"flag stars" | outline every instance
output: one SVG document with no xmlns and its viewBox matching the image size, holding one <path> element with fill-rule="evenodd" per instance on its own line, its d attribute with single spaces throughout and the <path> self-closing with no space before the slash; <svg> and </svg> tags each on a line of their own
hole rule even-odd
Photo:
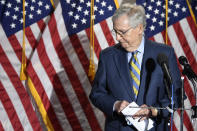
<svg viewBox="0 0 197 131">
<path fill-rule="evenodd" d="M 82 7 L 80 6 L 77 7 L 78 12 L 82 11 Z"/>
<path fill-rule="evenodd" d="M 19 11 L 19 7 L 15 6 L 17 7 L 14 8 L 15 12 Z"/>
<path fill-rule="evenodd" d="M 76 7 L 76 3 L 72 3 L 71 5 L 73 9 L 74 8 Z"/>
<path fill-rule="evenodd" d="M 147 13 L 146 16 L 147 20 L 148 19 L 150 18 L 150 14 Z"/>
<path fill-rule="evenodd" d="M 170 0 L 169 3 L 171 5 L 173 5 L 174 1 L 172 0 Z"/>
<path fill-rule="evenodd" d="M 23 19 L 22 18 L 19 20 L 21 24 L 23 23 Z"/>
<path fill-rule="evenodd" d="M 41 15 L 41 10 L 39 8 L 37 11 L 38 16 L 39 15 Z"/>
<path fill-rule="evenodd" d="M 13 23 L 10 25 L 12 29 L 15 28 L 16 28 L 16 24 Z"/>
<path fill-rule="evenodd" d="M 147 7 L 150 12 L 152 10 L 152 6 L 150 5 Z"/>
<path fill-rule="evenodd" d="M 151 2 L 154 2 L 154 0 L 151 0 Z"/>
<path fill-rule="evenodd" d="M 161 17 L 164 18 L 165 16 L 165 15 L 162 11 Z"/>
<path fill-rule="evenodd" d="M 89 1 L 86 3 L 87 7 L 90 7 L 91 5 L 90 1 Z"/>
<path fill-rule="evenodd" d="M 159 21 L 159 25 L 162 26 L 163 26 L 164 22 L 163 21 Z"/>
<path fill-rule="evenodd" d="M 179 14 L 175 11 L 173 14 L 176 18 L 178 15 Z"/>
<path fill-rule="evenodd" d="M 25 7 L 28 7 L 28 2 L 25 1 Z"/>
<path fill-rule="evenodd" d="M 106 6 L 106 2 L 104 1 L 101 2 L 102 7 L 105 7 Z"/>
<path fill-rule="evenodd" d="M 35 3 L 36 1 L 37 0 L 32 0 L 32 3 Z"/>
<path fill-rule="evenodd" d="M 153 17 L 152 20 L 152 21 L 154 24 L 157 20 L 157 18 Z"/>
<path fill-rule="evenodd" d="M 95 4 L 94 9 L 94 11 L 98 11 L 98 8 Z"/>
<path fill-rule="evenodd" d="M 154 10 L 155 15 L 158 14 L 159 14 L 159 10 L 157 9 Z"/>
<path fill-rule="evenodd" d="M 20 0 L 16 0 L 17 3 L 21 3 L 21 1 Z"/>
<path fill-rule="evenodd" d="M 7 10 L 4 14 L 7 16 L 10 16 L 10 12 L 8 11 Z"/>
<path fill-rule="evenodd" d="M 39 7 L 43 5 L 43 4 L 40 0 L 38 3 Z"/>
<path fill-rule="evenodd" d="M 81 19 L 82 24 L 86 24 L 87 20 L 83 18 L 82 21 Z"/>
<path fill-rule="evenodd" d="M 17 16 L 15 14 L 12 16 L 13 20 L 17 20 Z"/>
<path fill-rule="evenodd" d="M 152 25 L 149 27 L 151 31 L 154 31 L 155 30 L 155 26 Z"/>
<path fill-rule="evenodd" d="M 113 9 L 113 8 L 110 4 L 108 7 L 109 12 L 110 11 L 114 10 Z"/>
<path fill-rule="evenodd" d="M 69 16 L 73 16 L 73 12 L 71 11 L 68 12 Z"/>
<path fill-rule="evenodd" d="M 101 9 L 99 12 L 100 15 L 104 15 L 104 11 Z"/>
<path fill-rule="evenodd" d="M 156 4 L 157 6 L 161 6 L 161 1 L 157 1 Z"/>
<path fill-rule="evenodd" d="M 168 9 L 168 13 L 171 13 L 172 11 L 169 7 Z"/>
<path fill-rule="evenodd" d="M 79 17 L 81 17 L 77 14 L 74 16 L 75 20 L 79 20 Z"/>
<path fill-rule="evenodd" d="M 89 15 L 89 11 L 87 10 L 85 10 L 84 13 L 85 17 L 87 15 Z"/>
<path fill-rule="evenodd" d="M 73 29 L 76 29 L 77 28 L 77 24 L 75 23 L 72 24 Z"/>
<path fill-rule="evenodd" d="M 12 4 L 11 3 L 7 3 L 7 7 L 10 8 L 12 7 Z"/>
<path fill-rule="evenodd" d="M 101 0 L 97 0 L 95 1 L 99 3 L 100 1 Z"/>
<path fill-rule="evenodd" d="M 3 6 L 5 4 L 5 0 L 1 0 L 0 2 Z"/>
<path fill-rule="evenodd" d="M 45 9 L 48 10 L 50 9 L 50 7 L 47 3 L 47 5 L 45 5 Z"/>
<path fill-rule="evenodd" d="M 66 3 L 70 4 L 70 0 L 66 0 Z"/>
<path fill-rule="evenodd" d="M 176 9 L 180 8 L 180 4 L 176 3 L 175 5 Z"/>
<path fill-rule="evenodd" d="M 34 11 L 34 6 L 31 6 L 30 9 L 32 11 Z"/>
<path fill-rule="evenodd" d="M 84 3 L 84 0 L 80 0 L 80 3 Z"/>
<path fill-rule="evenodd" d="M 147 4 L 146 3 L 145 1 L 143 4 L 143 5 L 145 8 Z"/>
<path fill-rule="evenodd" d="M 29 19 L 33 19 L 33 15 L 31 14 L 27 15 L 29 16 Z"/>
<path fill-rule="evenodd" d="M 186 12 L 186 8 L 184 6 L 182 9 L 182 12 Z"/>
</svg>

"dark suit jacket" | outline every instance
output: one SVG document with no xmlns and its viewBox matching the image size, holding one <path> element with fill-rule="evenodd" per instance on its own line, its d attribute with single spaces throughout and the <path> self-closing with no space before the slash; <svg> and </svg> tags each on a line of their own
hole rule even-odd
<svg viewBox="0 0 197 131">
<path fill-rule="evenodd" d="M 114 130 L 123 131 L 131 131 L 136 129 L 132 126 L 128 126 L 125 121 L 124 117 L 116 114 L 113 110 L 113 106 L 115 101 L 120 100 L 125 100 L 129 102 L 135 101 L 133 92 L 132 85 L 131 77 L 129 73 L 129 66 L 127 58 L 127 52 L 122 48 L 120 44 L 115 45 L 107 48 L 102 51 L 101 50 L 98 68 L 94 81 L 92 90 L 90 94 L 90 98 L 93 104 L 102 111 L 103 111 L 106 116 L 105 129 L 107 131 L 116 131 Z M 141 78 L 140 87 L 138 95 L 136 102 L 139 106 L 143 104 L 147 104 L 148 106 L 161 107 L 166 107 L 170 104 L 170 100 L 168 99 L 165 86 L 163 80 L 164 75 L 160 66 L 157 62 L 157 57 L 159 53 L 164 53 L 168 58 L 169 64 L 169 68 L 172 77 L 174 90 L 174 100 L 177 106 L 178 97 L 175 92 L 179 88 L 181 87 L 180 75 L 174 50 L 172 47 L 162 44 L 155 43 L 149 40 L 145 39 L 145 43 L 144 52 L 141 69 Z M 169 114 L 167 110 L 162 110 L 157 118 L 153 118 L 155 124 L 152 130 L 156 130 L 160 131 L 164 130 L 168 130 L 167 125 L 165 119 Z"/>
</svg>

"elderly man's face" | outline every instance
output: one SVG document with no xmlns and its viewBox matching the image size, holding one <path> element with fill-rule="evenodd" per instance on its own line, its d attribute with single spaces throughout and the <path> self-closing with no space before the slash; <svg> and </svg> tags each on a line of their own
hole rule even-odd
<svg viewBox="0 0 197 131">
<path fill-rule="evenodd" d="M 132 28 L 129 23 L 129 20 L 127 15 L 123 15 L 121 16 L 117 19 L 114 21 L 113 26 L 114 29 L 116 33 L 116 40 L 120 42 L 122 47 L 126 49 L 126 50 L 130 52 L 134 51 L 138 48 L 140 44 L 142 39 L 143 29 L 143 25 L 141 24 L 136 27 L 137 28 Z"/>
</svg>

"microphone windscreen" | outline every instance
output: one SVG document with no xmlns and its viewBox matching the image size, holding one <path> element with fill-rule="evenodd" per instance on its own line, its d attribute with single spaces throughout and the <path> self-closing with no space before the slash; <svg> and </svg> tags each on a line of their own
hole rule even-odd
<svg viewBox="0 0 197 131">
<path fill-rule="evenodd" d="M 157 63 L 158 61 L 159 65 L 163 65 L 161 64 L 166 63 L 168 66 L 168 58 L 165 54 L 161 53 L 159 55 L 158 53 L 157 59 Z"/>
<path fill-rule="evenodd" d="M 186 65 L 188 62 L 186 57 L 184 56 L 180 56 L 179 59 L 178 59 L 180 64 L 182 65 Z"/>
<path fill-rule="evenodd" d="M 153 72 L 155 68 L 156 65 L 154 60 L 152 58 L 148 58 L 146 62 L 146 68 L 147 72 Z"/>
</svg>

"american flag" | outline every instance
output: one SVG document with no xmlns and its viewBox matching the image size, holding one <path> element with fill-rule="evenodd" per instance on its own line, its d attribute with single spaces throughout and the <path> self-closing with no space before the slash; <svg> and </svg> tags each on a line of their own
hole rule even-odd
<svg viewBox="0 0 197 131">
<path fill-rule="evenodd" d="M 0 42 L 0 112 L 0 130 L 43 130 L 41 129 L 56 130 L 103 130 L 105 117 L 102 113 L 91 104 L 88 98 L 91 88 L 91 83 L 88 77 L 88 73 L 90 57 L 90 12 L 91 0 L 66 0 L 54 1 L 56 7 L 53 13 L 50 12 L 53 10 L 50 0 L 34 0 L 30 1 L 26 0 L 26 46 L 27 72 L 29 79 L 25 82 L 21 82 L 19 78 L 21 62 L 22 38 L 22 25 L 19 24 L 22 17 L 22 0 L 13 0 L 7 1 L 1 0 L 1 25 L 0 33 L 1 37 Z M 177 56 L 186 55 L 195 72 L 197 69 L 196 64 L 197 52 L 196 43 L 197 33 L 191 17 L 186 13 L 182 18 L 171 16 L 169 20 L 173 20 L 175 23 L 169 23 L 168 34 L 169 42 L 175 49 Z M 111 34 L 112 27 L 111 16 L 115 10 L 117 1 L 109 0 L 94 0 L 94 17 L 95 22 L 94 29 L 95 36 L 94 37 L 95 46 L 94 51 L 94 63 L 97 67 L 99 57 L 99 53 L 102 49 L 115 44 L 115 40 Z M 151 39 L 164 43 L 165 39 L 165 27 L 160 29 L 158 25 L 152 25 L 156 27 L 151 36 L 151 29 L 147 36 Z M 188 97 L 185 106 L 190 107 L 195 104 L 193 89 L 191 84 L 186 80 L 185 85 L 186 94 Z M 193 130 L 190 117 L 192 112 L 186 111 L 184 119 L 184 130 Z M 6 13 L 6 7 L 14 12 L 18 1 L 19 13 L 10 13 L 10 20 L 4 20 Z M 180 124 L 178 112 L 176 115 L 175 129 L 178 130 Z M 179 4 L 182 9 L 184 4 L 187 13 L 189 11 L 184 1 L 173 1 Z M 151 0 L 144 5 L 154 4 L 152 11 L 156 10 L 157 5 Z M 14 24 L 17 26 L 17 30 L 11 31 Z M 158 23 L 159 15 L 155 15 L 157 20 L 154 24 Z M 163 6 L 165 3 L 161 2 L 162 11 L 165 11 Z M 150 18 L 154 18 L 154 13 L 150 13 Z M 13 3 L 11 8 L 8 7 L 8 3 Z M 165 23 L 165 18 L 160 18 Z M 31 8 L 35 11 L 31 14 Z M 6 31 L 4 26 L 9 27 Z M 150 27 L 148 23 L 147 32 Z M 38 14 L 41 12 L 42 17 Z M 17 20 L 13 19 L 17 16 Z M 10 22 L 10 26 L 6 25 Z M 182 16 L 184 12 L 179 15 Z M 171 13 L 173 11 L 171 7 Z M 177 23 L 174 19 L 177 19 Z M 17 21 L 19 23 L 13 23 Z"/>
</svg>

